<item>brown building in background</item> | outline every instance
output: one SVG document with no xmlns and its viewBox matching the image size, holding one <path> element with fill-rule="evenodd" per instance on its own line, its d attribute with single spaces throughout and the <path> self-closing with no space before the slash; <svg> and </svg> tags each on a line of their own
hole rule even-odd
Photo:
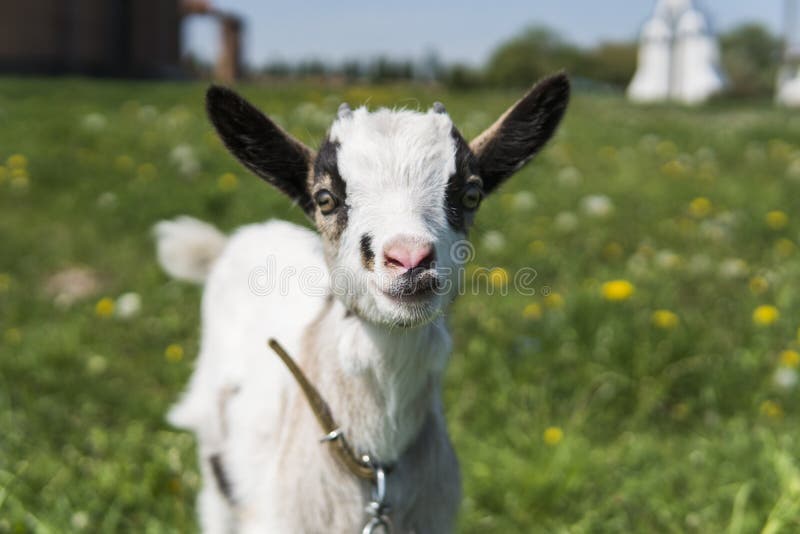
<svg viewBox="0 0 800 534">
<path fill-rule="evenodd" d="M 172 0 L 0 0 L 0 73 L 52 75 L 57 74 L 126 77 L 181 77 L 181 22 L 185 15 L 209 15 L 219 20 L 222 32 L 221 52 L 215 71 L 218 77 L 229 82 L 241 75 L 240 46 L 241 21 L 237 17 L 214 10 L 208 2 Z"/>
</svg>

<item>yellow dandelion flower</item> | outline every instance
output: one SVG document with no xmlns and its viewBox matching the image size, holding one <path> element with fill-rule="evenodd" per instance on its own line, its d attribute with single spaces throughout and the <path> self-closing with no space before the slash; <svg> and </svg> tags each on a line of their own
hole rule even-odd
<svg viewBox="0 0 800 534">
<path fill-rule="evenodd" d="M 562 295 L 556 292 L 552 292 L 544 298 L 545 305 L 550 308 L 558 309 L 564 306 L 565 301 Z"/>
<path fill-rule="evenodd" d="M 793 368 L 797 368 L 800 364 L 800 353 L 794 350 L 786 350 L 780 353 L 780 364 L 785 367 Z"/>
<path fill-rule="evenodd" d="M 688 170 L 684 164 L 680 160 L 673 159 L 663 164 L 661 168 L 662 173 L 666 175 L 674 178 L 682 176 L 686 174 Z"/>
<path fill-rule="evenodd" d="M 551 446 L 555 446 L 559 444 L 563 439 L 564 434 L 562 429 L 560 427 L 553 426 L 546 428 L 543 434 L 543 439 L 546 445 Z"/>
<path fill-rule="evenodd" d="M 183 347 L 179 344 L 170 344 L 165 350 L 164 356 L 167 360 L 174 363 L 182 360 L 184 355 L 184 351 Z"/>
<path fill-rule="evenodd" d="M 490 270 L 489 275 L 489 279 L 493 287 L 498 288 L 503 288 L 507 285 L 509 280 L 509 276 L 507 271 L 501 267 L 495 267 Z"/>
<path fill-rule="evenodd" d="M 708 198 L 704 197 L 697 197 L 690 202 L 689 210 L 692 216 L 698 218 L 702 218 L 707 217 L 711 213 L 713 206 L 711 202 Z"/>
<path fill-rule="evenodd" d="M 780 230 L 786 227 L 788 223 L 788 216 L 785 212 L 778 210 L 774 210 L 767 213 L 765 217 L 765 221 L 768 226 L 773 230 Z"/>
<path fill-rule="evenodd" d="M 660 309 L 653 312 L 651 319 L 653 325 L 658 328 L 666 330 L 674 329 L 679 323 L 679 319 L 678 315 L 671 311 L 664 309 Z"/>
<path fill-rule="evenodd" d="M 606 300 L 613 301 L 624 301 L 630 299 L 635 292 L 635 288 L 633 284 L 626 280 L 621 279 L 605 282 L 601 287 L 601 293 Z"/>
<path fill-rule="evenodd" d="M 113 314 L 115 305 L 113 299 L 106 297 L 98 301 L 95 306 L 95 313 L 98 317 L 105 318 L 110 316 Z"/>
<path fill-rule="evenodd" d="M 134 166 L 134 160 L 130 156 L 126 155 L 120 155 L 116 157 L 114 164 L 116 168 L 121 171 L 127 171 L 131 170 Z"/>
<path fill-rule="evenodd" d="M 788 257 L 792 255 L 796 251 L 797 247 L 795 243 L 789 239 L 783 238 L 777 240 L 775 244 L 775 249 L 778 254 L 782 257 Z"/>
<path fill-rule="evenodd" d="M 26 189 L 29 185 L 29 178 L 26 173 L 18 176 L 13 176 L 10 182 L 10 186 L 14 189 L 18 190 L 22 190 Z"/>
<path fill-rule="evenodd" d="M 683 420 L 689 415 L 690 409 L 687 403 L 681 402 L 675 405 L 672 410 L 672 414 L 675 419 L 679 420 Z"/>
<path fill-rule="evenodd" d="M 12 154 L 7 160 L 7 164 L 10 169 L 24 169 L 27 167 L 28 163 L 27 157 L 21 154 Z"/>
<path fill-rule="evenodd" d="M 176 477 L 173 477 L 169 479 L 167 486 L 170 492 L 174 495 L 178 495 L 182 492 L 183 488 L 182 483 L 180 479 Z"/>
<path fill-rule="evenodd" d="M 617 149 L 612 146 L 604 146 L 599 149 L 598 154 L 601 158 L 612 161 L 617 158 Z"/>
<path fill-rule="evenodd" d="M 11 345 L 20 345 L 22 338 L 22 333 L 20 329 L 11 327 L 5 331 L 4 338 L 7 343 Z"/>
<path fill-rule="evenodd" d="M 9 290 L 11 285 L 11 276 L 6 273 L 0 273 L 0 292 L 5 292 Z"/>
<path fill-rule="evenodd" d="M 783 417 L 783 410 L 781 406 L 778 402 L 770 400 L 764 400 L 760 405 L 759 411 L 760 409 L 761 414 L 771 419 L 777 419 Z"/>
<path fill-rule="evenodd" d="M 608 259 L 618 259 L 623 255 L 624 251 L 622 246 L 617 242 L 610 242 L 604 246 L 603 251 L 603 256 Z"/>
<path fill-rule="evenodd" d="M 756 276 L 751 278 L 749 282 L 749 288 L 751 292 L 755 295 L 760 295 L 766 292 L 769 288 L 769 283 L 767 279 L 761 276 Z"/>
<path fill-rule="evenodd" d="M 534 254 L 542 254 L 546 251 L 547 247 L 545 242 L 541 240 L 535 240 L 530 243 L 528 247 L 530 252 Z"/>
<path fill-rule="evenodd" d="M 485 321 L 485 325 L 488 331 L 495 333 L 502 331 L 505 325 L 502 321 L 495 317 L 491 317 Z"/>
<path fill-rule="evenodd" d="M 770 305 L 760 305 L 753 311 L 752 318 L 754 323 L 760 326 L 769 326 L 776 322 L 780 317 L 780 312 L 777 307 Z"/>
<path fill-rule="evenodd" d="M 523 310 L 523 317 L 535 321 L 541 319 L 543 312 L 541 305 L 538 303 L 529 303 Z"/>
<path fill-rule="evenodd" d="M 155 178 L 157 174 L 157 170 L 154 164 L 149 163 L 145 163 L 138 166 L 137 173 L 140 178 L 144 180 L 151 180 Z"/>
<path fill-rule="evenodd" d="M 219 189 L 224 192 L 231 192 L 237 189 L 238 185 L 238 180 L 235 174 L 229 172 L 221 175 L 218 180 L 217 184 Z"/>
<path fill-rule="evenodd" d="M 669 140 L 665 140 L 658 143 L 656 147 L 656 151 L 660 156 L 665 157 L 672 157 L 676 155 L 678 149 L 674 142 Z"/>
</svg>

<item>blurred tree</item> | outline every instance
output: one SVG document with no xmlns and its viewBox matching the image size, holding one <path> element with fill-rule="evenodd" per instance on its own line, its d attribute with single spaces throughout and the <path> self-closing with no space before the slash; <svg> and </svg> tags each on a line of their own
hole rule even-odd
<svg viewBox="0 0 800 534">
<path fill-rule="evenodd" d="M 638 45 L 634 42 L 620 42 L 618 43 L 603 43 L 589 51 L 584 72 L 576 71 L 577 75 L 586 77 L 596 81 L 602 82 L 622 88 L 626 87 L 632 78 L 636 68 Z"/>
<path fill-rule="evenodd" d="M 760 24 L 748 23 L 737 27 L 721 35 L 722 60 L 730 81 L 730 94 L 743 97 L 766 96 L 772 95 L 778 68 L 780 63 L 781 39 L 771 34 L 769 30 Z"/>
<path fill-rule="evenodd" d="M 459 90 L 473 89 L 482 85 L 486 82 L 481 70 L 457 62 L 444 71 L 442 81 L 451 88 Z"/>
<path fill-rule="evenodd" d="M 583 71 L 587 63 L 587 55 L 577 47 L 564 41 L 560 35 L 551 29 L 540 26 L 534 26 L 526 29 L 520 34 L 497 48 L 490 58 L 486 68 L 486 80 L 489 84 L 505 86 L 528 86 L 545 75 L 564 69 L 574 73 Z"/>
<path fill-rule="evenodd" d="M 300 77 L 320 77 L 325 75 L 328 69 L 325 63 L 318 59 L 314 58 L 308 60 L 302 61 L 296 66 L 295 71 Z"/>
<path fill-rule="evenodd" d="M 369 75 L 370 81 L 377 83 L 401 80 L 408 80 L 412 78 L 413 74 L 413 66 L 411 61 L 405 60 L 395 60 L 385 56 L 381 56 L 374 61 L 370 66 L 369 71 Z"/>
<path fill-rule="evenodd" d="M 358 60 L 354 59 L 348 59 L 343 62 L 341 66 L 341 72 L 344 77 L 348 80 L 352 81 L 357 80 L 362 78 L 364 74 L 364 68 Z"/>
<path fill-rule="evenodd" d="M 285 61 L 280 59 L 276 59 L 266 64 L 262 70 L 266 75 L 278 78 L 282 78 L 290 76 L 292 72 L 292 68 L 290 64 Z"/>
</svg>

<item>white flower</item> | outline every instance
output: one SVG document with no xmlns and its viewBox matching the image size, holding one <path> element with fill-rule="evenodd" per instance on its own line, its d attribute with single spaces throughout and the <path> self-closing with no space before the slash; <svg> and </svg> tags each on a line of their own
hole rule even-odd
<svg viewBox="0 0 800 534">
<path fill-rule="evenodd" d="M 800 159 L 796 159 L 788 165 L 786 172 L 788 177 L 789 178 L 796 181 L 800 181 Z"/>
<path fill-rule="evenodd" d="M 194 150 L 190 145 L 186 144 L 180 144 L 173 148 L 170 154 L 170 158 L 173 162 L 178 163 L 186 159 L 194 157 Z"/>
<path fill-rule="evenodd" d="M 744 260 L 737 258 L 729 258 L 721 261 L 719 268 L 719 273 L 721 277 L 729 279 L 739 279 L 747 276 L 749 272 L 749 268 L 747 264 Z"/>
<path fill-rule="evenodd" d="M 141 309 L 141 297 L 136 293 L 130 292 L 122 295 L 117 299 L 115 306 L 115 312 L 118 317 L 125 319 L 131 318 L 137 315 Z"/>
<path fill-rule="evenodd" d="M 716 243 L 720 243 L 728 241 L 730 237 L 730 234 L 728 230 L 727 225 L 723 224 L 716 220 L 711 221 L 703 221 L 699 227 L 699 233 L 705 238 Z"/>
<path fill-rule="evenodd" d="M 582 174 L 576 167 L 566 167 L 559 172 L 557 178 L 558 184 L 564 187 L 575 187 L 580 185 L 582 181 Z"/>
<path fill-rule="evenodd" d="M 154 106 L 150 105 L 145 105 L 140 108 L 138 112 L 138 118 L 143 121 L 150 121 L 154 119 L 158 116 L 158 111 Z"/>
<path fill-rule="evenodd" d="M 581 208 L 588 216 L 599 218 L 605 218 L 612 214 L 614 210 L 613 204 L 610 198 L 604 195 L 591 195 L 584 197 L 581 201 Z"/>
<path fill-rule="evenodd" d="M 88 526 L 89 522 L 89 517 L 86 511 L 78 511 L 73 514 L 70 521 L 72 526 L 75 530 L 83 530 Z"/>
<path fill-rule="evenodd" d="M 795 369 L 786 367 L 781 367 L 773 374 L 773 381 L 778 386 L 785 389 L 791 389 L 797 384 L 798 378 L 797 372 Z"/>
<path fill-rule="evenodd" d="M 492 252 L 498 252 L 504 249 L 506 244 L 506 240 L 503 234 L 498 231 L 488 231 L 484 236 L 482 242 L 483 246 L 487 251 Z"/>
<path fill-rule="evenodd" d="M 638 252 L 630 256 L 627 263 L 627 268 L 631 273 L 633 275 L 637 277 L 646 276 L 650 271 L 647 258 L 641 253 Z"/>
<path fill-rule="evenodd" d="M 92 354 L 88 359 L 86 363 L 86 368 L 89 374 L 94 375 L 99 375 L 103 373 L 107 368 L 108 364 L 106 358 L 100 355 Z"/>
<path fill-rule="evenodd" d="M 533 193 L 526 191 L 522 191 L 517 193 L 513 197 L 513 205 L 516 210 L 521 211 L 528 211 L 536 207 L 537 201 L 535 196 Z"/>
<path fill-rule="evenodd" d="M 312 126 L 318 128 L 325 128 L 329 125 L 332 118 L 330 115 L 315 104 L 311 102 L 305 102 L 297 106 L 293 112 L 293 119 L 301 123 L 305 126 Z"/>
<path fill-rule="evenodd" d="M 697 275 L 706 274 L 711 270 L 713 263 L 711 259 L 707 254 L 699 253 L 691 257 L 688 265 L 688 269 L 692 274 Z"/>
<path fill-rule="evenodd" d="M 679 267 L 681 262 L 681 257 L 673 251 L 667 249 L 663 249 L 665 250 L 658 251 L 655 257 L 655 261 L 656 265 L 664 269 L 669 270 Z"/>
<path fill-rule="evenodd" d="M 561 212 L 556 215 L 554 223 L 557 230 L 563 233 L 568 233 L 574 231 L 577 227 L 579 223 L 578 217 L 573 212 Z"/>
<path fill-rule="evenodd" d="M 199 171 L 200 167 L 199 163 L 197 160 L 194 149 L 189 144 L 181 144 L 174 147 L 170 154 L 170 158 L 173 163 L 178 166 L 181 173 L 187 176 L 192 175 Z"/>
<path fill-rule="evenodd" d="M 107 124 L 107 118 L 103 115 L 99 113 L 95 112 L 96 113 L 90 113 L 85 116 L 82 121 L 83 127 L 88 131 L 96 133 L 104 130 Z"/>
<path fill-rule="evenodd" d="M 96 202 L 98 207 L 105 209 L 110 209 L 115 208 L 118 202 L 118 199 L 116 194 L 112 192 L 104 192 L 99 195 Z"/>
</svg>

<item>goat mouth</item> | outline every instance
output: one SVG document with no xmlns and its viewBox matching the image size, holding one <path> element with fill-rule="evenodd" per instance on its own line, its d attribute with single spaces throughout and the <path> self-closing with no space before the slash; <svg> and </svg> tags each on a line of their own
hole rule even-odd
<svg viewBox="0 0 800 534">
<path fill-rule="evenodd" d="M 436 295 L 440 285 L 440 280 L 433 269 L 428 269 L 423 271 L 417 272 L 413 270 L 407 272 L 399 276 L 392 281 L 388 288 L 382 289 L 383 293 L 394 301 L 405 303 L 414 303 L 426 300 Z"/>
</svg>

